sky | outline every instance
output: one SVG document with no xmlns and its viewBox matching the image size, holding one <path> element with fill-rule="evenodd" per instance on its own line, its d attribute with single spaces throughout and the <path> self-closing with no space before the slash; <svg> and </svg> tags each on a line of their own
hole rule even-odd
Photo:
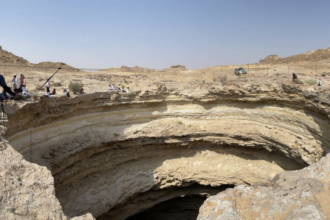
<svg viewBox="0 0 330 220">
<path fill-rule="evenodd" d="M 138 66 L 159 69 L 167 68 L 173 65 L 183 65 L 190 69 L 200 69 L 213 66 L 222 65 L 255 63 L 269 55 L 277 54 L 281 57 L 285 57 L 313 50 L 326 48 L 330 47 L 330 24 L 330 0 L 148 0 L 4 0 L 0 0 L 0 45 L 3 49 L 22 57 L 33 63 L 38 63 L 43 61 L 62 62 L 78 68 L 92 68 L 96 69 L 125 66 Z"/>
</svg>

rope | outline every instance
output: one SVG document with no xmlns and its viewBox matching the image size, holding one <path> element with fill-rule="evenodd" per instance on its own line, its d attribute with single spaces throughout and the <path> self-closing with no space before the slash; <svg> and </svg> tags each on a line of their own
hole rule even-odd
<svg viewBox="0 0 330 220">
<path fill-rule="evenodd" d="M 30 161 L 32 164 L 32 140 L 31 127 L 30 130 Z"/>
</svg>

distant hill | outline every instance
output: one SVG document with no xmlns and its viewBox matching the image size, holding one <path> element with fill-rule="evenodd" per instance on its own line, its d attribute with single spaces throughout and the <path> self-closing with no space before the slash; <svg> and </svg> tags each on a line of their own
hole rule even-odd
<svg viewBox="0 0 330 220">
<path fill-rule="evenodd" d="M 11 66 L 25 66 L 36 67 L 43 68 L 41 67 L 56 68 L 60 67 L 63 68 L 70 69 L 70 71 L 80 71 L 80 70 L 61 62 L 41 62 L 37 64 L 30 63 L 30 62 L 23 58 L 16 55 L 12 53 L 2 49 L 2 46 L 0 46 L 0 65 L 3 64 L 8 65 L 8 69 Z"/>
<path fill-rule="evenodd" d="M 134 72 L 139 73 L 143 72 L 147 73 L 152 72 L 160 72 L 171 71 L 188 70 L 184 67 L 186 66 L 179 65 L 175 65 L 168 68 L 161 70 L 153 69 L 149 69 L 144 67 L 134 66 L 135 67 L 122 66 L 119 68 L 111 68 L 100 70 L 101 71 L 105 71 L 122 72 Z"/>
<path fill-rule="evenodd" d="M 119 68 L 109 68 L 100 70 L 100 71 L 104 71 L 121 72 L 132 72 L 139 73 L 143 72 L 147 73 L 148 72 L 153 72 L 157 70 L 153 69 L 150 69 L 142 67 L 137 66 L 131 67 L 126 66 L 122 66 Z"/>
<path fill-rule="evenodd" d="M 14 54 L 7 51 L 3 50 L 1 46 L 0 47 L 0 64 L 4 64 L 21 65 L 30 65 L 30 63 L 28 61 L 21 57 L 19 57 L 15 55 Z"/>
<path fill-rule="evenodd" d="M 305 61 L 310 62 L 312 61 L 330 59 L 330 48 L 325 48 L 327 49 L 321 49 L 310 51 L 300 54 L 291 56 L 284 58 L 280 58 L 279 56 L 275 55 L 271 55 L 266 57 L 266 58 L 259 61 L 260 64 L 267 64 L 265 63 L 274 64 L 282 64 L 286 63 L 305 62 Z"/>
</svg>

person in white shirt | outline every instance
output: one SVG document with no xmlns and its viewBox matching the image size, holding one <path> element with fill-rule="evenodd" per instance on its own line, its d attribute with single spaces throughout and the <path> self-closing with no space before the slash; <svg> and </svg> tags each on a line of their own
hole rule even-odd
<svg viewBox="0 0 330 220">
<path fill-rule="evenodd" d="M 11 81 L 12 87 L 13 92 L 15 89 L 18 89 L 18 82 L 17 75 L 15 74 L 12 79 Z"/>
<path fill-rule="evenodd" d="M 47 93 L 50 93 L 50 82 L 48 80 L 46 84 L 47 89 Z"/>
<path fill-rule="evenodd" d="M 112 88 L 112 90 L 115 91 L 115 85 L 113 83 Z"/>
<path fill-rule="evenodd" d="M 112 90 L 112 88 L 110 84 L 108 86 L 108 90 Z"/>
<path fill-rule="evenodd" d="M 129 87 L 127 87 L 126 92 L 129 93 L 130 92 Z"/>
<path fill-rule="evenodd" d="M 322 86 L 322 79 L 320 77 L 318 81 L 317 80 L 317 85 L 320 86 Z"/>
</svg>

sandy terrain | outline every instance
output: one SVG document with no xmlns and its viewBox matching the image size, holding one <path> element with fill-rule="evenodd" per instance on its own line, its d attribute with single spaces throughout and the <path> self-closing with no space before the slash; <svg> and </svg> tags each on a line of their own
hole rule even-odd
<svg viewBox="0 0 330 220">
<path fill-rule="evenodd" d="M 155 90 L 160 83 L 168 88 L 182 89 L 205 88 L 221 85 L 240 84 L 279 82 L 285 82 L 292 81 L 292 74 L 294 71 L 305 84 L 305 86 L 311 86 L 305 81 L 316 81 L 320 76 L 323 80 L 323 87 L 318 89 L 329 88 L 330 70 L 330 49 L 326 49 L 313 51 L 289 57 L 285 59 L 272 55 L 262 60 L 258 63 L 242 65 L 217 66 L 204 69 L 200 69 L 188 70 L 182 67 L 159 70 L 136 67 L 131 68 L 123 66 L 122 68 L 112 68 L 98 71 L 80 70 L 74 68 L 63 63 L 44 62 L 37 64 L 32 64 L 20 57 L 18 57 L 0 48 L 0 73 L 3 73 L 9 86 L 14 74 L 24 73 L 25 74 L 27 87 L 31 94 L 43 95 L 46 89 L 38 89 L 57 69 L 58 65 L 63 68 L 51 79 L 51 89 L 56 88 L 58 95 L 63 95 L 62 88 L 67 88 L 70 81 L 79 82 L 83 82 L 85 93 L 89 93 L 107 91 L 108 84 L 115 84 L 116 86 L 122 86 L 129 87 L 131 91 L 144 90 Z M 240 77 L 234 75 L 234 69 L 238 67 L 242 67 L 248 70 L 248 74 Z M 313 62 L 314 58 L 319 60 Z"/>
</svg>

